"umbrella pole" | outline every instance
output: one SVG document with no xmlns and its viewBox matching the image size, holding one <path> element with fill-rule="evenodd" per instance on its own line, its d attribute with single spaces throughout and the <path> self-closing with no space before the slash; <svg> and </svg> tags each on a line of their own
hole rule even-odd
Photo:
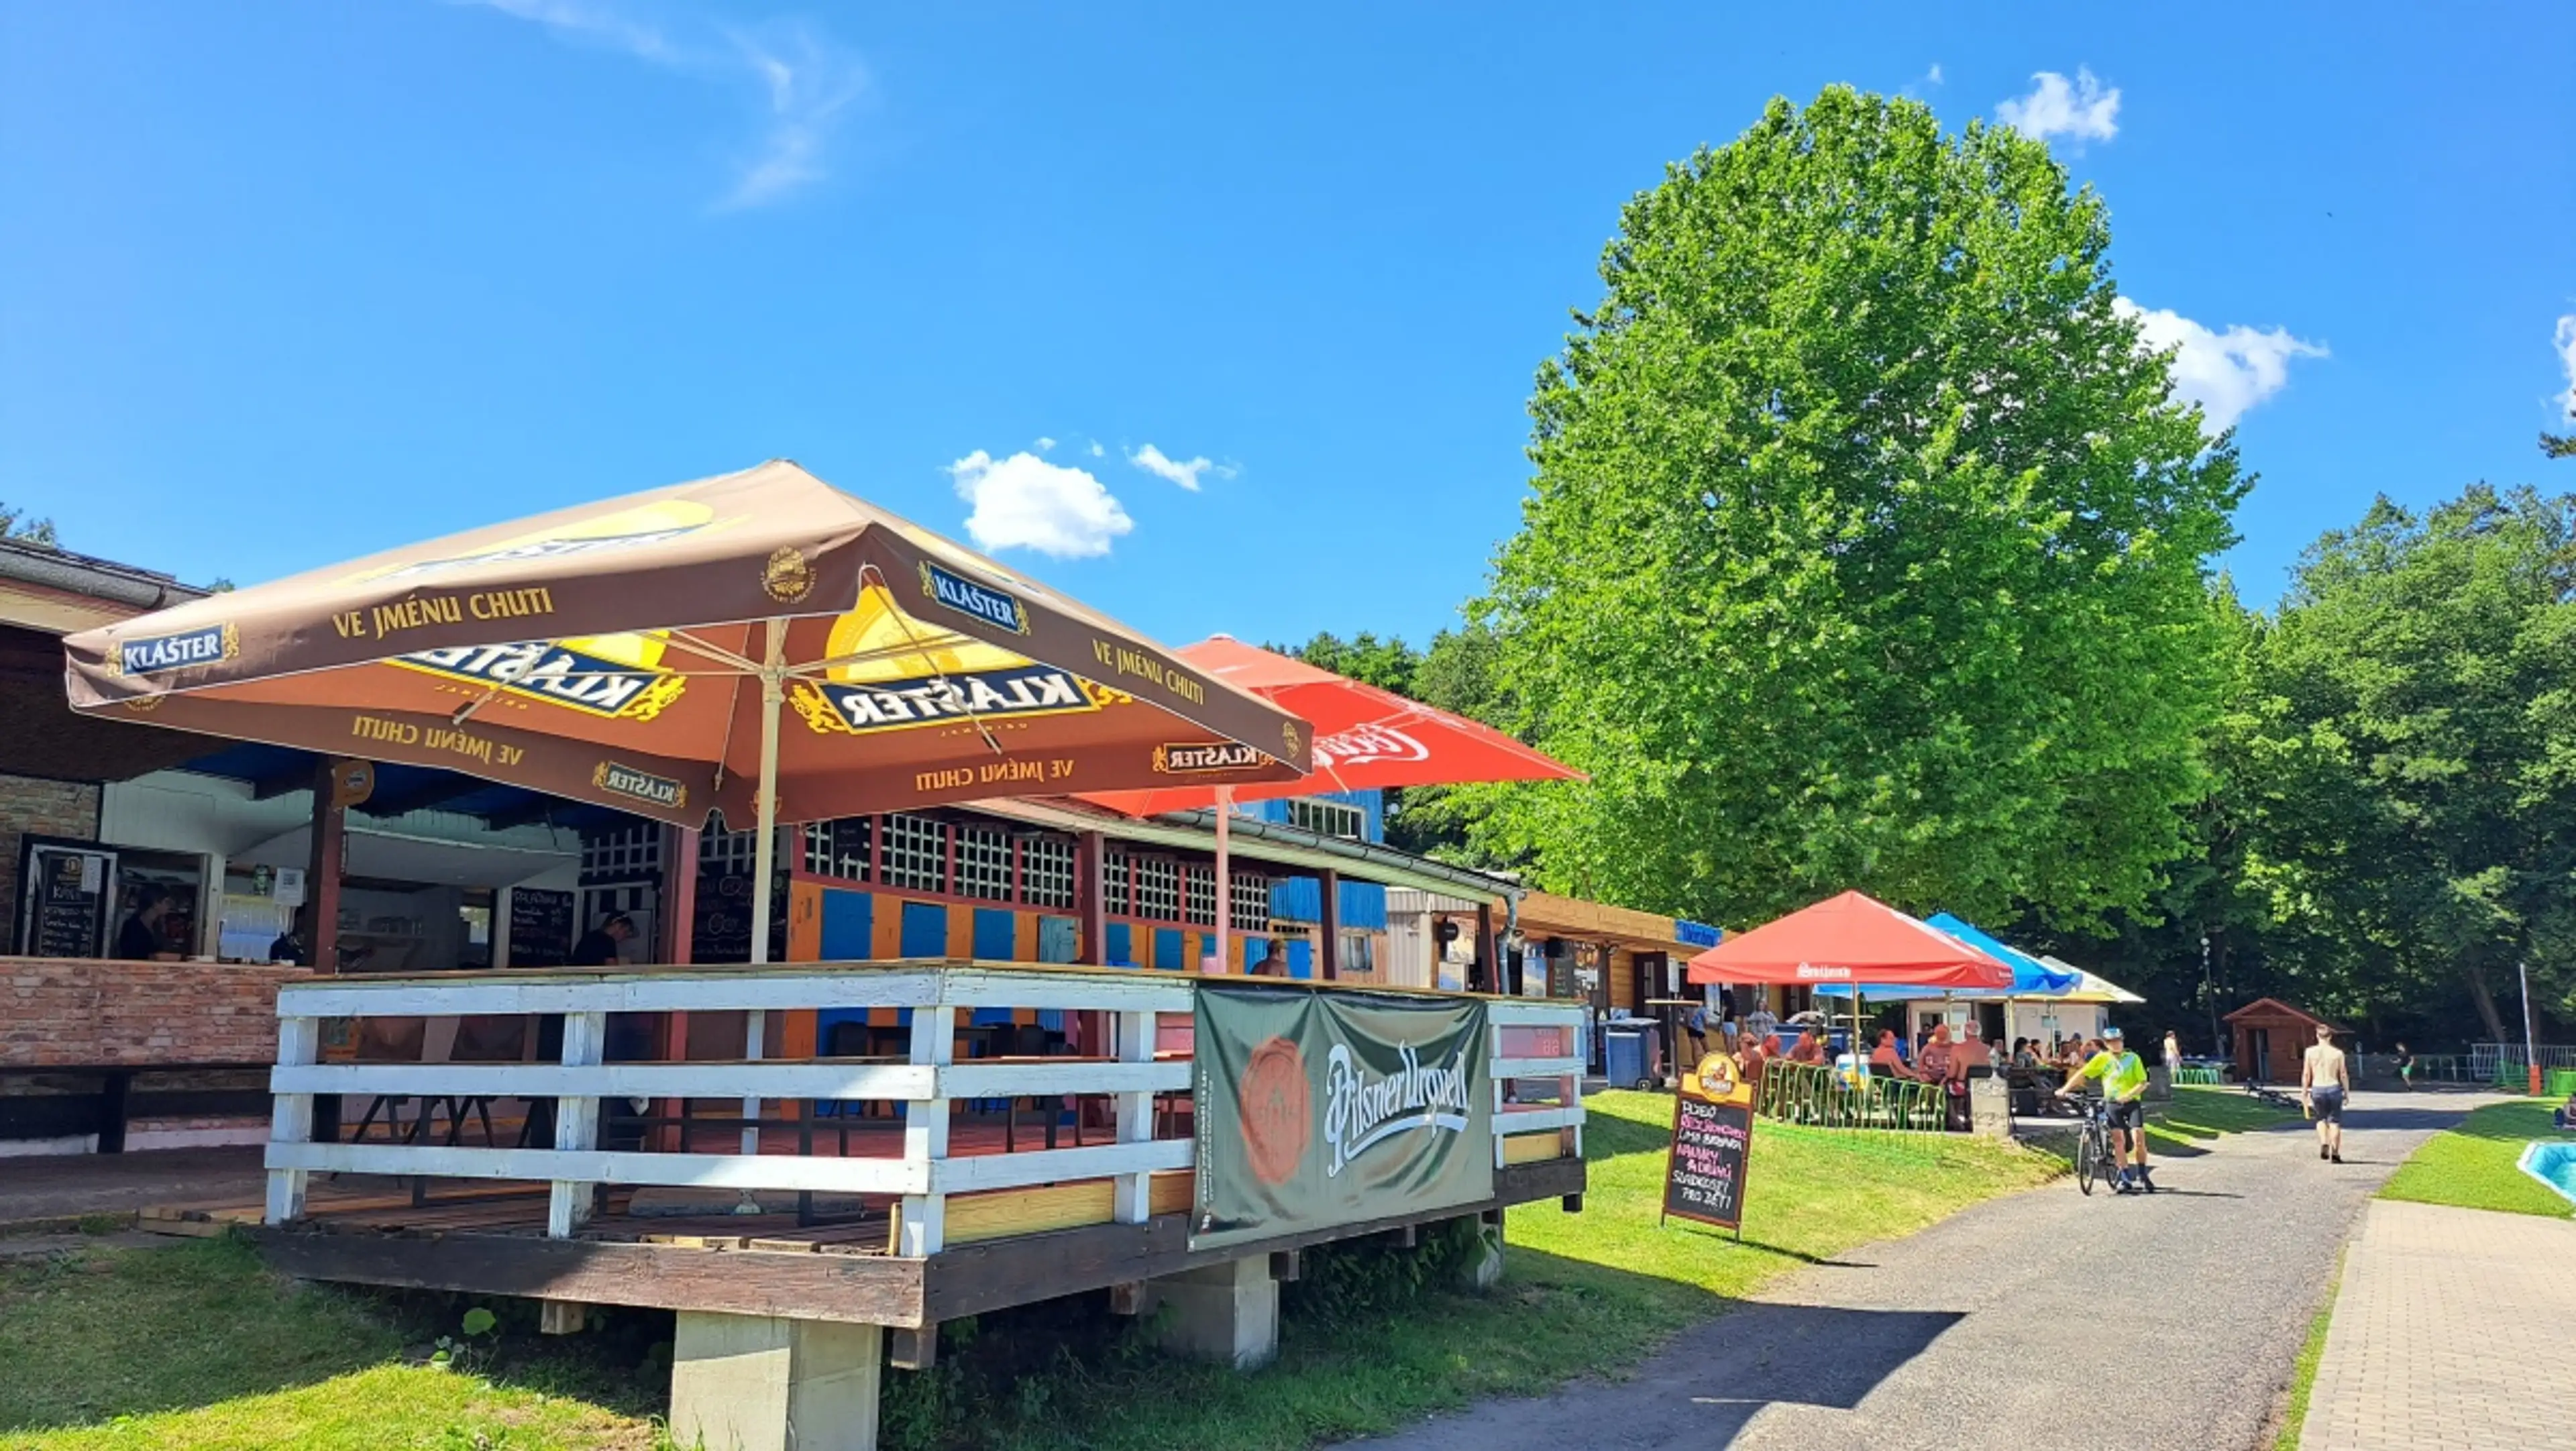
<svg viewBox="0 0 2576 1451">
<path fill-rule="evenodd" d="M 782 658 L 786 621 L 767 621 L 767 648 L 761 676 L 761 749 L 755 805 L 754 889 L 752 893 L 750 962 L 756 965 L 768 963 L 772 912 L 771 883 L 775 865 L 775 826 L 780 714 L 784 674 Z"/>
<path fill-rule="evenodd" d="M 784 671 L 782 662 L 786 620 L 768 620 L 766 652 L 761 678 L 761 752 L 754 812 L 756 830 L 749 961 L 758 966 L 768 962 L 772 912 L 771 891 L 775 862 L 777 764 Z M 743 1118 L 751 1123 L 741 1131 L 740 1153 L 753 1156 L 759 1152 L 761 1099 L 749 1095 L 742 1100 Z M 746 1011 L 744 1058 L 755 1062 L 765 1057 L 765 1011 L 753 1009 Z M 736 1213 L 758 1213 L 758 1202 L 747 1189 Z"/>
<path fill-rule="evenodd" d="M 1216 787 L 1215 855 L 1215 955 L 1216 971 L 1223 973 L 1230 970 L 1231 902 L 1230 858 L 1230 821 L 1233 805 L 1233 793 L 1230 786 Z"/>
</svg>

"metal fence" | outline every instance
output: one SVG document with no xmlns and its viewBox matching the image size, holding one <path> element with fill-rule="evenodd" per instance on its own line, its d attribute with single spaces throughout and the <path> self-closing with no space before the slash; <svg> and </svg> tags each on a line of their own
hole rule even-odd
<svg viewBox="0 0 2576 1451">
<path fill-rule="evenodd" d="M 1949 1097 L 1941 1085 L 1874 1075 L 1864 1077 L 1857 1086 L 1847 1083 L 1836 1069 L 1775 1060 L 1765 1065 L 1755 1110 L 1762 1116 L 1788 1123 L 1827 1129 L 1938 1132 L 1949 1127 Z"/>
<path fill-rule="evenodd" d="M 2501 1084 L 2518 1088 L 2527 1081 L 2530 1058 L 2524 1044 L 2484 1042 L 2471 1044 L 2472 1081 Z M 2536 1049 L 2539 1065 L 2545 1069 L 2576 1069 L 2576 1045 L 2540 1044 Z"/>
</svg>

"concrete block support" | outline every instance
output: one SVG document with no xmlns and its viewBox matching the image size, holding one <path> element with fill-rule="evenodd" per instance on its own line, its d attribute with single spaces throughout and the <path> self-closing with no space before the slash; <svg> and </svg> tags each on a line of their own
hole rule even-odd
<svg viewBox="0 0 2576 1451">
<path fill-rule="evenodd" d="M 1250 1371 L 1266 1365 L 1276 1358 L 1279 1342 L 1279 1286 L 1271 1276 L 1268 1255 L 1254 1256 L 1151 1281 L 1154 1294 L 1166 1311 L 1159 1334 L 1165 1350 Z"/>
<path fill-rule="evenodd" d="M 1971 1130 L 1977 1135 L 1999 1139 L 2009 1139 L 2012 1135 L 2009 1085 L 2002 1077 L 1969 1079 L 1968 1086 Z"/>
<path fill-rule="evenodd" d="M 875 1451 L 884 1329 L 874 1326 L 685 1310 L 679 1312 L 673 1358 L 670 1428 L 675 1443 L 715 1451 Z"/>
</svg>

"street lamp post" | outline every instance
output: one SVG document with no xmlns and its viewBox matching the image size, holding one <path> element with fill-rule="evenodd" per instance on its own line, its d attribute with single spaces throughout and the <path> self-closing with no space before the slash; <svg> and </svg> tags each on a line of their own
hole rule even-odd
<svg viewBox="0 0 2576 1451">
<path fill-rule="evenodd" d="M 2223 1045 L 2220 1041 L 2220 1030 L 2215 991 L 2211 968 L 2212 961 L 2210 936 L 2205 932 L 2200 938 L 2203 975 L 2203 998 L 2210 1016 L 2212 1036 L 2211 1053 L 2213 1057 L 2224 1057 Z"/>
</svg>

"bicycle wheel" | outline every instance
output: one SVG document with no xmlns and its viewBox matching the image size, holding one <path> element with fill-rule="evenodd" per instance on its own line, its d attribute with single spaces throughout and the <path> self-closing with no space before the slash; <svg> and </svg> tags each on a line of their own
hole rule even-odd
<svg viewBox="0 0 2576 1451">
<path fill-rule="evenodd" d="M 2076 1157 L 2076 1174 L 2080 1192 L 2087 1196 L 2092 1194 L 2097 1175 L 2097 1130 L 2088 1123 L 2080 1136 Z"/>
</svg>

